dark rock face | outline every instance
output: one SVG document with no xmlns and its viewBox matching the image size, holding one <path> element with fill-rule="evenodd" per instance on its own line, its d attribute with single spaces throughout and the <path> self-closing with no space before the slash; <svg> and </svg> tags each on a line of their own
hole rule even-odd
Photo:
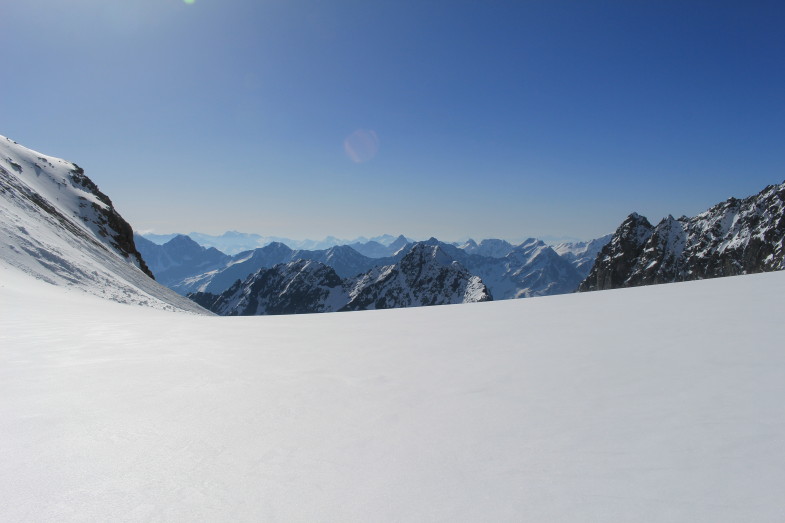
<svg viewBox="0 0 785 523">
<path fill-rule="evenodd" d="M 101 202 L 107 206 L 103 207 L 96 204 L 91 205 L 95 213 L 96 218 L 95 223 L 101 236 L 108 238 L 112 246 L 127 258 L 131 256 L 142 271 L 152 278 L 155 278 L 135 245 L 133 230 L 131 226 L 115 209 L 109 197 L 98 189 L 96 184 L 85 175 L 83 169 L 74 163 L 73 168 L 70 172 L 72 184 L 83 188 L 94 195 Z"/>
<path fill-rule="evenodd" d="M 133 230 L 129 223 L 116 211 L 109 197 L 98 189 L 96 184 L 85 175 L 83 169 L 74 163 L 73 168 L 70 172 L 71 182 L 74 186 L 81 187 L 96 196 L 99 201 L 105 204 L 105 208 L 94 203 L 91 206 L 95 214 L 94 222 L 98 229 L 98 234 L 107 238 L 112 246 L 126 258 L 132 258 L 142 271 L 152 278 L 155 278 L 135 245 Z"/>
<path fill-rule="evenodd" d="M 678 219 L 669 216 L 655 226 L 636 214 L 630 215 L 614 234 L 610 243 L 600 252 L 589 275 L 580 285 L 579 291 L 588 291 L 727 276 L 785 269 L 785 183 L 767 187 L 760 193 L 742 200 L 731 198 L 692 218 L 682 217 Z"/>
<path fill-rule="evenodd" d="M 611 240 L 600 252 L 594 266 L 587 277 L 580 285 L 579 290 L 583 291 L 588 290 L 607 289 L 622 286 L 628 274 L 632 271 L 645 244 L 652 235 L 653 227 L 645 217 L 632 213 L 620 226 L 614 234 Z"/>
</svg>

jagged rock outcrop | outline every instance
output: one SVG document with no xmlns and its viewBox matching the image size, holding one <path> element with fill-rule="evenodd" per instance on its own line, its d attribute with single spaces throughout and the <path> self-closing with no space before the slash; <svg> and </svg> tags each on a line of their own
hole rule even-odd
<svg viewBox="0 0 785 523">
<path fill-rule="evenodd" d="M 600 252 L 590 273 L 580 286 L 579 291 L 597 290 L 728 276 L 785 269 L 785 183 L 767 187 L 758 194 L 744 199 L 731 198 L 692 218 L 682 217 L 678 219 L 668 216 L 655 226 L 636 214 L 630 215 L 614 234 L 610 243 Z"/>
</svg>

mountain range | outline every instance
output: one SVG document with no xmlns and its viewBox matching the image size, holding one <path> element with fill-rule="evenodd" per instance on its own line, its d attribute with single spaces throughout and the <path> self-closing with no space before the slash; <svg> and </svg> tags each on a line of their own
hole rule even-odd
<svg viewBox="0 0 785 523">
<path fill-rule="evenodd" d="M 332 268 L 340 278 L 349 278 L 366 273 L 374 268 L 396 264 L 417 245 L 439 246 L 444 255 L 465 268 L 473 275 L 479 276 L 495 299 L 507 299 L 558 294 L 572 292 L 587 274 L 596 251 L 611 235 L 591 243 L 560 244 L 561 255 L 541 241 L 531 238 L 516 246 L 502 240 L 484 240 L 479 243 L 470 241 L 458 246 L 432 238 L 423 242 L 405 242 L 406 238 L 400 235 L 390 246 L 397 251 L 389 256 L 378 258 L 363 255 L 350 245 L 335 246 L 325 250 L 294 250 L 279 242 L 224 258 L 214 249 L 201 246 L 186 236 L 178 236 L 163 245 L 156 245 L 137 234 L 137 245 L 159 280 L 183 295 L 201 292 L 219 294 L 258 271 L 302 259 L 316 261 Z"/>
<path fill-rule="evenodd" d="M 417 243 L 396 264 L 375 267 L 364 274 L 342 279 L 333 268 L 317 261 L 304 259 L 278 264 L 269 269 L 263 268 L 242 281 L 238 280 L 230 288 L 218 295 L 202 292 L 188 296 L 204 307 L 221 315 L 264 315 L 369 310 L 491 301 L 492 297 L 479 277 L 471 275 L 467 270 L 448 256 L 439 246 Z"/>
<path fill-rule="evenodd" d="M 321 250 L 340 245 L 349 245 L 365 255 L 371 257 L 381 257 L 391 255 L 397 250 L 393 244 L 397 242 L 399 249 L 402 236 L 394 236 L 385 234 L 371 238 L 360 237 L 350 240 L 329 236 L 321 240 L 296 240 L 288 238 L 275 236 L 264 236 L 253 233 L 246 233 L 235 231 L 228 231 L 220 235 L 212 235 L 198 232 L 162 234 L 149 232 L 141 234 L 148 240 L 160 246 L 178 236 L 188 236 L 202 246 L 215 248 L 226 254 L 232 255 L 262 247 L 272 243 L 282 243 L 294 250 Z M 411 242 L 411 239 L 403 237 L 403 243 Z"/>
</svg>

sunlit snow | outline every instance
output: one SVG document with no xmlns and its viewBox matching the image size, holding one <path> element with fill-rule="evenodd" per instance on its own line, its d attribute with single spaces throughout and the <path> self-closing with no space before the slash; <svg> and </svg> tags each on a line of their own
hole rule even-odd
<svg viewBox="0 0 785 523">
<path fill-rule="evenodd" d="M 202 317 L 115 303 L 36 280 L 5 264 L 0 269 L 0 521 L 29 521 L 783 521 L 785 479 L 785 272 L 668 285 L 503 302 L 337 314 L 242 318 Z"/>
</svg>

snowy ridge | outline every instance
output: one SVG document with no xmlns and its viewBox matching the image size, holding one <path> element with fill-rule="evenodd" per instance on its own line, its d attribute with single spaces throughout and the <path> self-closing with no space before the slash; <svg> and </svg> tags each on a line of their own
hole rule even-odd
<svg viewBox="0 0 785 523">
<path fill-rule="evenodd" d="M 731 198 L 692 218 L 682 217 L 678 219 L 668 216 L 654 227 L 645 218 L 633 213 L 619 228 L 608 245 L 601 251 L 591 272 L 579 288 L 583 291 L 709 278 L 785 269 L 785 183 L 767 187 L 760 193 L 742 200 Z"/>
<path fill-rule="evenodd" d="M 30 150 L 4 137 L 0 137 L 0 264 L 4 270 L 20 270 L 49 283 L 74 288 L 119 302 L 146 305 L 158 308 L 205 313 L 202 309 L 153 280 L 152 275 L 135 247 L 131 226 L 117 213 L 110 200 L 75 164 Z"/>
<path fill-rule="evenodd" d="M 270 269 L 261 269 L 242 281 L 238 280 L 227 290 L 217 295 L 205 291 L 187 295 L 204 307 L 220 315 L 267 315 L 366 310 L 480 302 L 493 299 L 480 278 L 471 274 L 436 246 L 417 244 L 396 264 L 372 268 L 369 272 L 350 278 L 342 279 L 331 267 L 314 260 L 302 260 L 276 265 Z"/>
</svg>

